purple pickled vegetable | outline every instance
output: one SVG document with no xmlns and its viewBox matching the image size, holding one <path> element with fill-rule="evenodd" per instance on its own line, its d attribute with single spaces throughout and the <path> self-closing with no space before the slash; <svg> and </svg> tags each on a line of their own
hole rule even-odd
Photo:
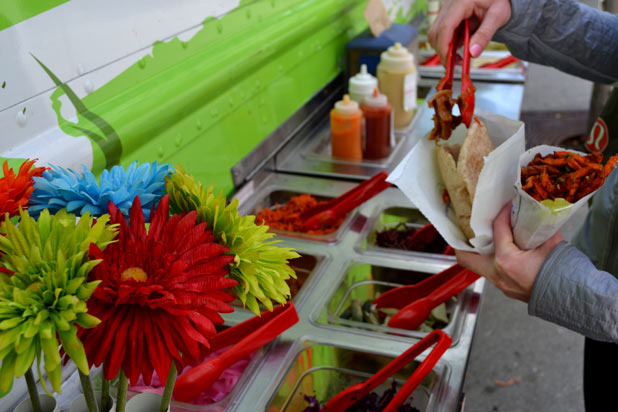
<svg viewBox="0 0 618 412">
<path fill-rule="evenodd" d="M 302 412 L 319 412 L 321 408 L 321 406 L 319 402 L 316 397 L 312 396 L 305 395 L 304 397 L 305 401 L 309 404 Z"/>
<path fill-rule="evenodd" d="M 376 244 L 381 247 L 398 249 L 412 251 L 416 251 L 440 254 L 444 252 L 447 244 L 441 236 L 435 231 L 435 238 L 429 240 L 420 247 L 416 243 L 412 245 L 409 241 L 413 235 L 418 229 L 406 226 L 403 222 L 396 225 L 396 226 L 376 232 Z"/>
<path fill-rule="evenodd" d="M 397 384 L 393 380 L 391 388 L 387 389 L 381 396 L 374 392 L 372 392 L 366 395 L 345 411 L 348 412 L 381 412 L 395 396 Z M 304 395 L 304 399 L 310 404 L 301 412 L 320 412 L 321 407 L 316 397 Z M 402 404 L 397 410 L 397 412 L 420 412 L 418 409 L 413 407 L 409 404 Z"/>
</svg>

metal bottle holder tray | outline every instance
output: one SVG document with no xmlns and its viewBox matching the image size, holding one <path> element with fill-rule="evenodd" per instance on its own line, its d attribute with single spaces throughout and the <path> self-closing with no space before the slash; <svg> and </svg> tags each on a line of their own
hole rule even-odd
<svg viewBox="0 0 618 412">
<path fill-rule="evenodd" d="M 300 108 L 290 120 L 290 123 L 298 123 L 297 128 L 285 123 L 270 136 L 276 141 L 281 140 L 283 135 L 289 136 L 287 140 L 279 145 L 275 155 L 264 167 L 282 172 L 303 174 L 324 177 L 364 180 L 383 170 L 392 171 L 420 139 L 428 133 L 433 126 L 433 113 L 424 102 L 420 103 L 411 124 L 404 130 L 396 130 L 395 134 L 397 143 L 389 156 L 382 159 L 355 161 L 335 158 L 330 155 L 330 133 L 329 112 L 335 101 L 340 99 L 345 88 L 336 79 L 306 105 L 312 109 Z M 476 108 L 501 115 L 518 120 L 523 96 L 524 86 L 519 79 L 516 83 L 476 82 Z M 423 78 L 419 80 L 419 97 L 426 98 L 435 93 L 435 86 L 442 74 L 432 78 Z M 242 183 L 240 177 L 248 166 L 242 162 L 232 170 L 238 185 Z M 273 150 L 265 141 L 255 150 L 261 153 L 261 158 L 267 157 Z M 455 80 L 453 88 L 456 96 L 460 87 L 460 82 Z"/>
</svg>

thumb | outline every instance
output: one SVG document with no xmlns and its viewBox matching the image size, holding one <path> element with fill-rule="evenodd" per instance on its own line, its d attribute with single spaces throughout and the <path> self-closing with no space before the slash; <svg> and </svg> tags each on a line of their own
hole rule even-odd
<svg viewBox="0 0 618 412">
<path fill-rule="evenodd" d="M 489 8 L 480 25 L 473 35 L 471 36 L 470 43 L 471 46 L 470 51 L 472 57 L 478 57 L 485 48 L 488 45 L 496 31 L 506 23 L 510 17 L 510 10 L 505 10 L 505 7 L 494 6 Z"/>
</svg>

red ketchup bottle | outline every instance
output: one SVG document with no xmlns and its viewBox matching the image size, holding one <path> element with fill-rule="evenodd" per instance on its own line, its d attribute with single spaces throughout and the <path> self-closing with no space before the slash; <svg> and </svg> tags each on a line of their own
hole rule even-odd
<svg viewBox="0 0 618 412">
<path fill-rule="evenodd" d="M 387 99 L 386 95 L 380 93 L 377 87 L 371 96 L 365 98 L 361 106 L 365 122 L 363 158 L 368 159 L 380 159 L 386 157 L 390 154 L 394 141 L 391 112 L 391 106 Z"/>
</svg>

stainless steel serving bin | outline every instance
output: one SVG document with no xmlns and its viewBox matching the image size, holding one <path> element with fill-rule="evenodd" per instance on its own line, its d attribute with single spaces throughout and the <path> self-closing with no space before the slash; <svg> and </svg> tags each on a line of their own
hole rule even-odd
<svg viewBox="0 0 618 412">
<path fill-rule="evenodd" d="M 376 248 L 361 247 L 373 229 L 380 214 L 393 207 L 415 211 L 414 205 L 397 189 L 389 188 L 351 212 L 336 239 L 330 242 L 289 233 L 278 234 L 281 246 L 294 247 L 303 255 L 320 256 L 321 260 L 301 290 L 304 295 L 296 303 L 300 321 L 269 346 L 262 361 L 250 380 L 243 382 L 243 387 L 235 389 L 234 398 L 226 409 L 232 411 L 296 411 L 302 403 L 301 394 L 320 395 L 323 401 L 348 385 L 367 378 L 390 360 L 400 354 L 427 334 L 422 332 L 400 330 L 386 327 L 378 329 L 365 325 L 329 321 L 327 308 L 345 280 L 348 269 L 356 265 L 367 265 L 372 268 L 376 280 L 400 276 L 392 285 L 418 280 L 413 274 L 423 276 L 443 270 L 455 263 L 453 257 L 435 254 L 415 253 L 393 250 L 381 251 Z M 457 410 L 484 280 L 482 278 L 456 297 L 456 301 L 450 302 L 451 320 L 443 330 L 454 336 L 454 341 L 433 371 L 430 377 L 414 396 L 413 405 L 424 411 L 452 411 Z M 353 187 L 356 183 L 347 181 L 265 172 L 259 174 L 237 194 L 241 214 L 258 212 L 260 207 L 269 207 L 271 193 L 308 193 L 326 198 L 336 197 Z M 224 316 L 226 323 L 236 323 L 251 316 L 247 311 L 240 310 Z M 311 357 L 312 347 L 331 353 L 331 357 Z M 370 367 L 350 365 L 347 359 L 366 359 Z M 320 378 L 333 382 L 335 378 L 340 380 L 330 388 L 321 387 Z M 407 369 L 395 378 L 403 382 L 412 369 Z M 313 363 L 311 367 L 306 361 L 310 358 Z"/>
<path fill-rule="evenodd" d="M 304 396 L 314 396 L 322 405 L 343 389 L 366 380 L 392 360 L 394 358 L 369 351 L 363 351 L 314 341 L 300 340 L 291 345 L 290 352 L 292 356 L 286 359 L 284 377 L 279 382 L 268 403 L 267 412 L 292 412 L 301 411 L 308 405 Z M 439 362 L 412 394 L 405 403 L 424 411 L 437 411 L 450 370 L 446 362 Z M 376 389 L 379 394 L 391 387 L 393 379 L 399 389 L 418 365 L 419 361 L 413 361 Z"/>
</svg>

